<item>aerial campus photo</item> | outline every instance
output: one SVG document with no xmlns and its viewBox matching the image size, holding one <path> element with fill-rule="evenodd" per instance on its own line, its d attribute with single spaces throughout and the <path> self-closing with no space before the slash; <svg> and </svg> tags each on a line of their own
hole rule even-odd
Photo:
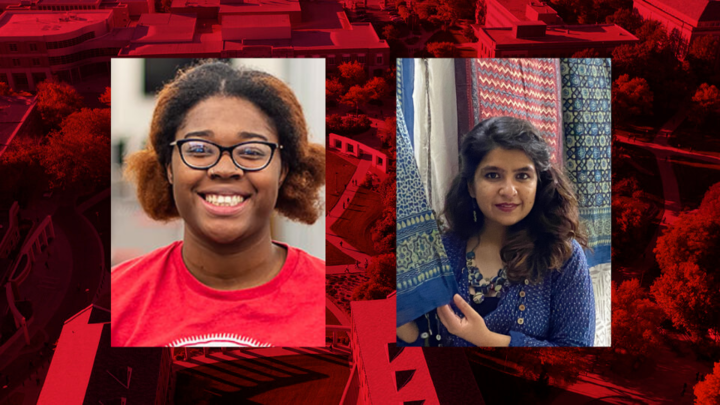
<svg viewBox="0 0 720 405">
<path fill-rule="evenodd" d="M 720 246 L 720 145 L 717 140 L 720 105 L 720 0 L 349 0 L 345 1 L 243 0 L 0 0 L 0 355 L 0 404 L 152 403 L 203 404 L 239 403 L 404 404 L 509 403 L 720 404 L 720 272 L 716 259 Z M 174 76 L 152 76 L 163 65 L 171 70 L 209 58 L 322 58 L 325 63 L 325 127 L 308 123 L 316 142 L 325 144 L 324 246 L 302 248 L 326 261 L 324 347 L 111 347 L 111 269 L 162 241 L 183 240 L 182 226 L 175 222 L 157 224 L 140 210 L 133 186 L 122 177 L 127 155 L 146 146 L 150 118 L 137 135 L 111 131 L 111 108 L 117 92 L 136 91 L 136 108 L 152 110 L 158 90 Z M 593 245 L 596 258 L 590 268 L 595 296 L 611 297 L 611 306 L 596 303 L 595 347 L 461 348 L 402 347 L 396 344 L 396 181 L 399 132 L 434 128 L 433 92 L 421 90 L 418 79 L 431 78 L 433 58 L 464 58 L 452 72 L 459 92 L 451 97 L 460 136 L 485 117 L 518 114 L 542 128 L 555 127 L 567 172 L 597 178 L 587 183 L 591 193 L 606 196 L 601 208 L 612 215 L 605 229 L 610 237 Z M 135 89 L 116 88 L 111 81 L 114 58 L 144 58 Z M 398 120 L 398 100 L 425 97 L 428 113 Z M 591 137 L 606 137 L 611 134 L 610 148 L 575 144 L 569 133 L 580 131 Z M 400 58 L 415 58 L 413 94 L 403 94 L 408 77 Z M 129 249 L 112 232 L 136 226 L 148 232 L 128 240 Z M 272 223 L 273 238 L 283 242 L 285 228 Z M 578 168 L 572 161 L 592 155 L 589 165 Z M 556 60 L 556 75 L 535 67 L 549 65 Z M 280 80 L 303 82 L 290 72 Z M 604 71 L 580 67 L 597 65 L 603 61 Z M 141 115 L 129 114 L 121 120 L 139 120 Z M 542 98 L 556 91 L 553 102 Z M 221 157 L 222 170 L 232 167 Z M 524 105 L 517 94 L 529 94 Z M 596 91 L 604 83 L 610 92 Z"/>
</svg>

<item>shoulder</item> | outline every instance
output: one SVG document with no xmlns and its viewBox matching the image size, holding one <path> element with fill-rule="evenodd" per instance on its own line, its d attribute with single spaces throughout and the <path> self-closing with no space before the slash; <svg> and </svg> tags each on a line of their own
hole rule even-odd
<svg viewBox="0 0 720 405">
<path fill-rule="evenodd" d="M 288 263 L 289 265 L 295 264 L 296 271 L 318 275 L 325 276 L 326 265 L 324 260 L 311 255 L 303 250 L 289 245 L 285 245 L 288 251 L 288 256 L 287 261 L 291 261 L 295 263 Z"/>
<path fill-rule="evenodd" d="M 130 277 L 136 277 L 142 274 L 146 274 L 149 269 L 155 268 L 159 265 L 164 265 L 170 258 L 175 249 L 179 249 L 182 245 L 182 241 L 176 241 L 164 247 L 159 248 L 151 252 L 133 259 L 126 261 L 115 266 L 111 270 L 112 283 L 115 283 L 123 279 Z"/>
<path fill-rule="evenodd" d="M 581 245 L 574 239 L 572 241 L 572 253 L 569 259 L 564 264 L 560 270 L 560 280 L 567 280 L 583 278 L 589 274 L 587 259 L 584 251 Z"/>
</svg>

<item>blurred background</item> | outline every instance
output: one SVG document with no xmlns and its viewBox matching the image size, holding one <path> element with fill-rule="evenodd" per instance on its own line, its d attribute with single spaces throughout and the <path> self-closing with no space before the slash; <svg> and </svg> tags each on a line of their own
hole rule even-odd
<svg viewBox="0 0 720 405">
<path fill-rule="evenodd" d="M 111 114 L 112 159 L 111 261 L 113 266 L 183 238 L 183 223 L 179 220 L 164 223 L 155 221 L 146 216 L 137 200 L 134 186 L 122 179 L 123 157 L 144 147 L 148 134 L 157 93 L 165 82 L 171 80 L 179 69 L 194 63 L 195 59 L 116 59 L 111 62 L 112 105 Z M 325 59 L 231 59 L 226 62 L 236 66 L 243 65 L 267 72 L 285 81 L 292 89 L 302 105 L 309 128 L 311 142 L 324 144 L 325 108 Z M 325 219 L 324 215 L 312 226 L 292 222 L 277 214 L 272 221 L 273 238 L 304 250 L 314 256 L 325 259 Z M 325 195 L 324 187 L 320 192 Z"/>
</svg>

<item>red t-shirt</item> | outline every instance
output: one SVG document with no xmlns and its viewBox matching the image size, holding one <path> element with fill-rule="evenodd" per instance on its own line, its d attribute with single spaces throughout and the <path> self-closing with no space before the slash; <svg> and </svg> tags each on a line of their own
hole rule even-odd
<svg viewBox="0 0 720 405">
<path fill-rule="evenodd" d="M 288 251 L 286 260 L 280 272 L 270 281 L 257 287 L 234 291 L 217 290 L 200 283 L 187 269 L 182 258 L 182 242 L 178 241 L 140 257 L 120 264 L 112 269 L 111 345 L 115 347 L 130 346 L 163 347 L 208 346 L 264 347 L 269 346 L 302 347 L 325 346 L 325 263 L 301 250 L 277 242 Z"/>
</svg>

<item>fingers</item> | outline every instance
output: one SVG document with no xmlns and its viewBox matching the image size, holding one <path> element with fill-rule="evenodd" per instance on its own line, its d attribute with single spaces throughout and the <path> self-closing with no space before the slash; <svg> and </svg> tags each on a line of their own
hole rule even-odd
<svg viewBox="0 0 720 405">
<path fill-rule="evenodd" d="M 469 303 L 464 300 L 459 294 L 455 294 L 453 298 L 455 304 L 458 308 L 468 320 L 478 318 L 479 314 L 471 307 Z"/>
<path fill-rule="evenodd" d="M 461 319 L 455 314 L 448 304 L 437 308 L 437 313 L 439 318 L 442 323 L 451 334 L 456 334 L 460 326 Z"/>
</svg>

